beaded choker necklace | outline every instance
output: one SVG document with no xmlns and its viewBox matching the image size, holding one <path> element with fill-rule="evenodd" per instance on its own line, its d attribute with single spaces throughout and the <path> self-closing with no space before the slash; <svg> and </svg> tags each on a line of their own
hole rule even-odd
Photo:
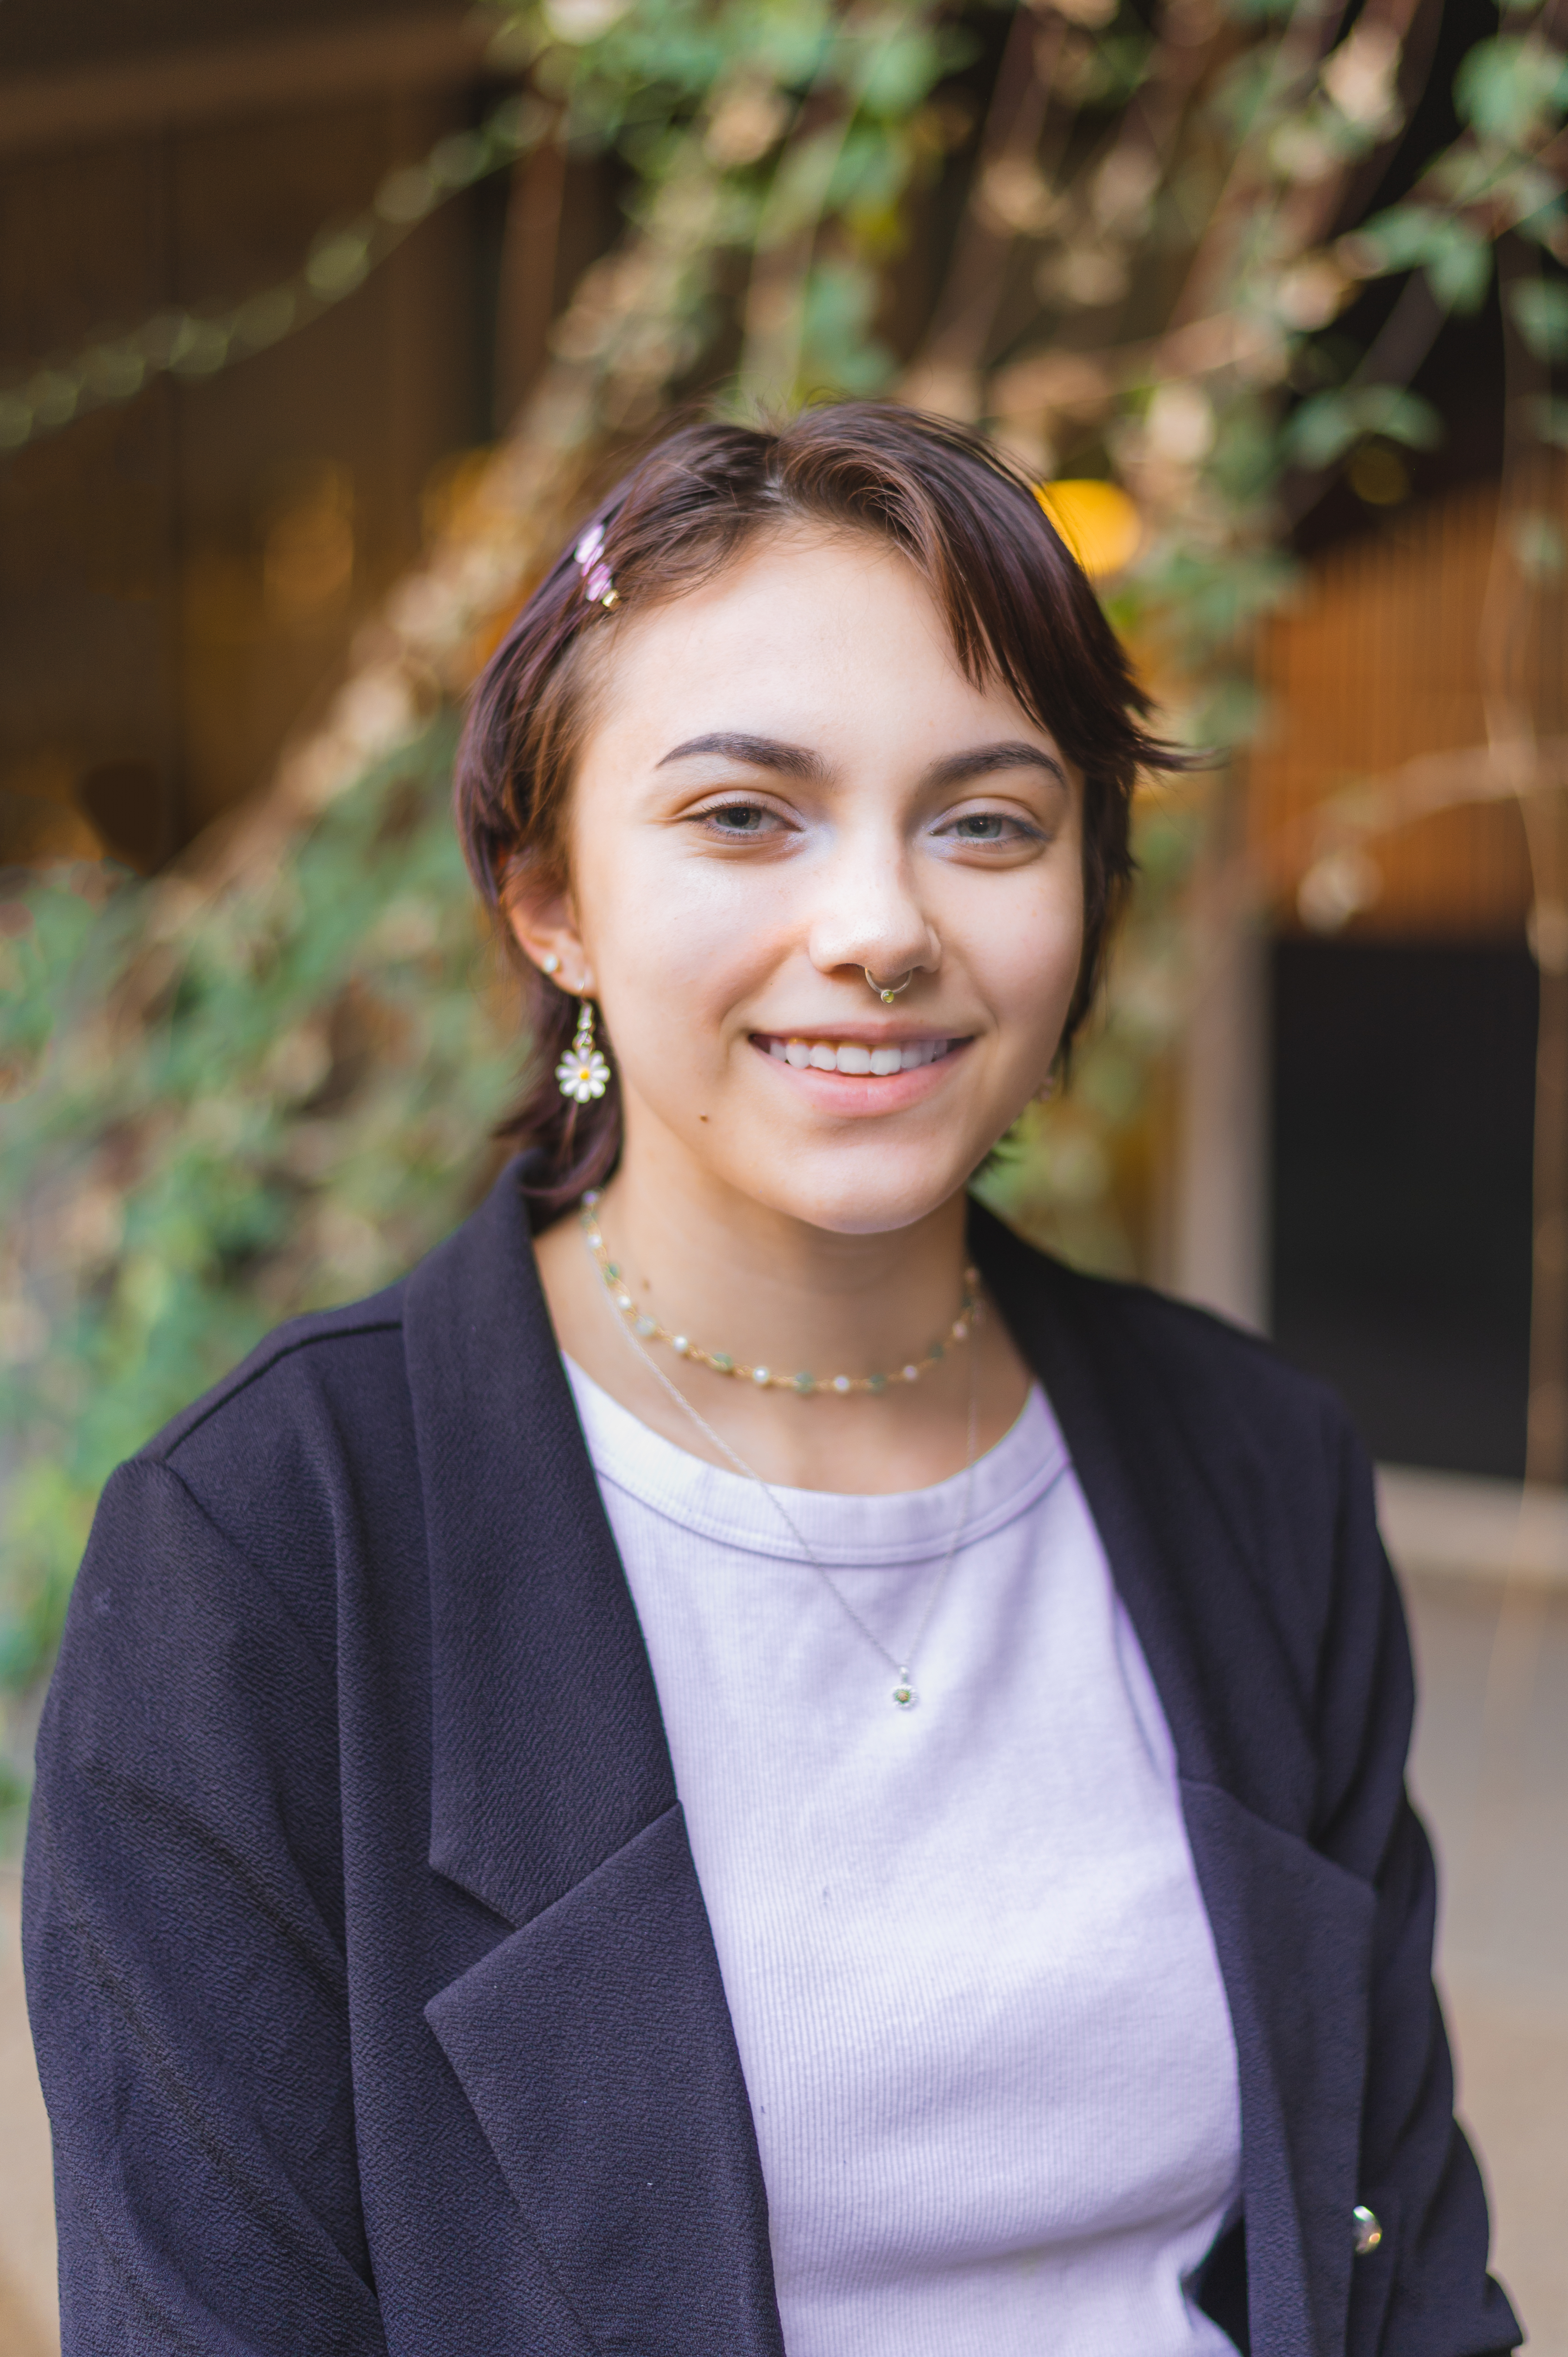
<svg viewBox="0 0 1568 2357">
<path fill-rule="evenodd" d="M 893 1373 L 874 1372 L 857 1377 L 841 1373 L 826 1380 L 808 1371 L 786 1373 L 740 1361 L 728 1353 L 710 1351 L 684 1335 L 672 1332 L 649 1312 L 639 1311 L 618 1266 L 609 1256 L 596 1214 L 600 1192 L 593 1189 L 584 1195 L 579 1217 L 587 1243 L 612 1302 L 636 1338 L 667 1344 L 676 1355 L 721 1375 L 749 1382 L 760 1389 L 780 1389 L 802 1396 L 885 1393 L 892 1383 L 913 1383 L 944 1361 L 950 1349 L 965 1341 L 970 1334 L 979 1297 L 978 1271 L 966 1267 L 961 1308 L 946 1333 L 929 1346 L 923 1358 L 908 1362 Z"/>
<path fill-rule="evenodd" d="M 978 1330 L 971 1352 L 966 1452 L 961 1505 L 917 1631 L 902 1659 L 891 1652 L 861 1617 L 817 1555 L 778 1493 L 699 1413 L 646 1349 L 645 1338 L 665 1338 L 685 1357 L 698 1357 L 719 1371 L 802 1392 L 818 1388 L 813 1380 L 770 1378 L 767 1370 L 748 1370 L 719 1356 L 697 1352 L 690 1343 L 667 1335 L 655 1320 L 633 1315 L 634 1306 L 614 1265 L 608 1262 L 593 1208 L 599 1199 L 596 1191 L 584 1196 L 581 1218 L 585 1238 L 605 1278 L 610 1306 L 621 1312 L 623 1331 L 629 1345 L 672 1401 L 736 1470 L 764 1491 L 790 1532 L 807 1562 L 845 1617 L 896 1677 L 889 1698 L 901 1712 L 914 1708 L 920 1698 L 913 1682 L 912 1665 L 934 1617 L 969 1522 L 972 1505 L 979 1411 L 979 1362 Z M 965 1274 L 965 1307 L 946 1340 L 963 1339 L 979 1321 L 978 1275 L 972 1268 Z M 840 1378 L 828 1389 L 846 1391 L 886 1387 L 872 1379 Z M 938 1344 L 921 1365 L 934 1364 L 942 1355 L 946 1344 Z M 905 1380 L 917 1381 L 921 1364 L 904 1370 Z"/>
</svg>

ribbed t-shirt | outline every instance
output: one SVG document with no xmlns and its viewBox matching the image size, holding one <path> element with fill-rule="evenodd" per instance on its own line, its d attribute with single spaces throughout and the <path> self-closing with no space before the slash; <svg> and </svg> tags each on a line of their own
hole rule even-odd
<svg viewBox="0 0 1568 2357">
<path fill-rule="evenodd" d="M 1179 1811 L 1169 1730 L 1055 1418 L 1037 1386 L 1011 1431 L 976 1463 L 962 1539 L 912 1666 L 915 1706 L 894 1705 L 894 1674 L 835 1600 L 830 1579 L 897 1660 L 920 1622 L 963 1502 L 964 1477 L 892 1496 L 778 1491 L 822 1568 L 814 1568 L 765 1490 L 657 1436 L 567 1362 L 580 1417 L 644 1632 L 757 2135 L 788 2357 L 1171 2357 L 1231 2346 L 1187 2294 L 1238 2182 L 1239 2107 L 1231 2024 Z"/>
</svg>

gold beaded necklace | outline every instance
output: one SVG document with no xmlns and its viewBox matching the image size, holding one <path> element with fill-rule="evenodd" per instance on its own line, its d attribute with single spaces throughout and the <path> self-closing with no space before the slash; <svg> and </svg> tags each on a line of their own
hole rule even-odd
<svg viewBox="0 0 1568 2357">
<path fill-rule="evenodd" d="M 611 1300 L 638 1340 L 665 1343 L 677 1356 L 723 1375 L 751 1383 L 759 1389 L 779 1389 L 802 1397 L 881 1394 L 896 1383 L 913 1383 L 944 1361 L 950 1349 L 968 1340 L 979 1297 L 979 1276 L 974 1267 L 965 1267 L 962 1304 L 950 1329 L 918 1360 L 908 1361 L 893 1374 L 838 1375 L 824 1380 L 806 1370 L 789 1374 L 738 1361 L 731 1353 L 711 1351 L 686 1336 L 671 1331 L 649 1311 L 639 1310 L 619 1267 L 610 1257 L 596 1213 L 600 1196 L 597 1189 L 584 1194 L 579 1217 L 587 1243 Z"/>
<path fill-rule="evenodd" d="M 818 1388 L 814 1381 L 772 1377 L 766 1369 L 747 1369 L 724 1355 L 700 1352 L 683 1338 L 670 1336 L 654 1318 L 639 1315 L 615 1265 L 609 1261 L 594 1211 L 599 1198 L 596 1190 L 585 1195 L 580 1217 L 586 1242 L 603 1276 L 610 1306 L 621 1314 L 621 1329 L 630 1347 L 673 1402 L 736 1471 L 765 1491 L 796 1541 L 802 1555 L 847 1619 L 896 1676 L 889 1698 L 901 1712 L 914 1708 L 919 1700 L 911 1668 L 933 1619 L 969 1523 L 972 1505 L 979 1412 L 979 1338 L 972 1347 L 962 1504 L 913 1641 L 901 1659 L 886 1646 L 843 1594 L 773 1487 L 705 1420 L 645 1348 L 648 1339 L 666 1339 L 683 1357 L 695 1358 L 720 1372 L 804 1394 Z M 947 1341 L 968 1338 L 981 1315 L 977 1272 L 965 1271 L 965 1305 L 949 1335 L 922 1361 L 904 1369 L 902 1380 L 912 1381 L 944 1355 Z M 886 1387 L 886 1379 L 845 1377 L 822 1389 L 839 1393 Z"/>
</svg>

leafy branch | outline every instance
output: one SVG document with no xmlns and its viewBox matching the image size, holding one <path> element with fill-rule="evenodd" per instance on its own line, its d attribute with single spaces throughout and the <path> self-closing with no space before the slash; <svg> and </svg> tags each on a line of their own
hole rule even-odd
<svg viewBox="0 0 1568 2357">
<path fill-rule="evenodd" d="M 0 911 L 0 1066 L 11 1089 L 0 1134 L 0 1427 L 5 1435 L 0 1675 L 22 1692 L 46 1666 L 93 1499 L 110 1466 L 285 1313 L 374 1287 L 458 1220 L 493 1166 L 489 1135 L 526 1054 L 473 915 L 445 802 L 460 699 L 495 635 L 555 553 L 601 474 L 677 402 L 783 403 L 828 392 L 894 393 L 985 422 L 1040 479 L 1089 474 L 1133 516 L 1140 545 L 1105 593 L 1177 726 L 1216 747 L 1244 742 L 1256 719 L 1251 635 L 1291 586 L 1291 517 L 1367 436 L 1420 444 L 1438 428 L 1409 382 L 1446 313 L 1483 299 L 1499 238 L 1530 258 L 1508 280 L 1511 331 L 1544 371 L 1564 351 L 1563 55 L 1552 16 L 1515 11 L 1460 71 L 1460 133 L 1369 221 L 1359 217 L 1394 166 L 1423 77 L 1419 36 L 1436 0 L 1368 0 L 1353 22 L 1308 0 L 1261 6 L 1164 0 L 1148 20 L 1127 0 L 954 6 L 930 0 L 519 0 L 501 28 L 523 88 L 503 117 L 512 146 L 614 153 L 629 178 L 625 231 L 573 291 L 520 415 L 421 562 L 385 603 L 322 721 L 289 746 L 264 793 L 170 873 L 143 884 L 91 863 L 53 872 Z M 1148 1150 L 1162 1071 L 1202 976 L 1203 933 L 1187 916 L 1206 824 L 1230 791 L 1223 771 L 1187 798 L 1140 801 L 1141 891 L 1105 1016 L 1065 1102 L 1045 1114 L 996 1182 L 1015 1217 L 1084 1259 L 1124 1267 L 1136 1256 L 1127 1204 Z M 1341 357 L 1344 316 L 1368 285 L 1402 276 L 1393 313 L 1359 359 Z M 898 352 L 892 290 L 911 254 L 928 277 L 922 322 Z M 1519 433 L 1561 440 L 1564 415 L 1545 381 L 1515 404 Z"/>
</svg>

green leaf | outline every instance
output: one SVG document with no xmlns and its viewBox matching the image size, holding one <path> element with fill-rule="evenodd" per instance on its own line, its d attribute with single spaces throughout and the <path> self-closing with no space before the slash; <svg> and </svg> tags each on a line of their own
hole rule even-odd
<svg viewBox="0 0 1568 2357">
<path fill-rule="evenodd" d="M 943 51 L 934 32 L 918 25 L 897 33 L 872 33 L 852 82 L 861 105 L 871 114 L 885 119 L 906 120 L 926 97 L 944 70 Z"/>
<path fill-rule="evenodd" d="M 1434 237 L 1433 249 L 1425 263 L 1426 273 L 1441 307 L 1468 315 L 1480 307 L 1490 284 L 1493 264 L 1493 248 L 1490 241 L 1457 219 L 1444 222 Z"/>
<path fill-rule="evenodd" d="M 1519 145 L 1562 113 L 1568 102 L 1568 60 L 1533 33 L 1505 35 L 1476 45 L 1464 59 L 1455 78 L 1455 100 L 1462 121 L 1470 124 L 1482 137 L 1508 145 Z"/>
<path fill-rule="evenodd" d="M 867 333 L 879 299 L 880 286 L 875 274 L 850 260 L 833 259 L 820 263 L 811 274 L 806 290 L 803 370 L 812 392 L 823 386 L 863 397 L 884 390 L 893 368 L 892 355 Z"/>
<path fill-rule="evenodd" d="M 1418 395 L 1389 385 L 1342 389 L 1314 395 L 1301 403 L 1285 427 L 1284 447 L 1293 462 L 1314 472 L 1332 465 L 1359 440 L 1374 434 L 1414 448 L 1433 448 L 1442 440 L 1444 428 L 1438 414 Z"/>
<path fill-rule="evenodd" d="M 760 244 L 764 250 L 776 249 L 818 221 L 826 208 L 830 190 L 838 171 L 844 144 L 843 135 L 838 128 L 830 126 L 786 151 L 778 166 L 766 202 Z"/>
<path fill-rule="evenodd" d="M 1508 292 L 1509 312 L 1527 346 L 1540 358 L 1552 362 L 1568 354 L 1568 285 L 1558 279 L 1526 277 L 1514 282 Z"/>
<path fill-rule="evenodd" d="M 1442 218 L 1429 206 L 1402 205 L 1376 215 L 1353 234 L 1359 266 L 1362 256 L 1374 265 L 1366 274 L 1390 274 L 1409 269 L 1424 263 L 1434 248 L 1435 235 Z"/>
<path fill-rule="evenodd" d="M 1426 269 L 1437 299 L 1445 310 L 1474 311 L 1483 300 L 1491 277 L 1492 244 L 1466 218 L 1426 205 L 1404 205 L 1387 210 L 1353 234 L 1353 247 L 1372 265 L 1364 274 L 1389 274 L 1418 267 Z"/>
</svg>

